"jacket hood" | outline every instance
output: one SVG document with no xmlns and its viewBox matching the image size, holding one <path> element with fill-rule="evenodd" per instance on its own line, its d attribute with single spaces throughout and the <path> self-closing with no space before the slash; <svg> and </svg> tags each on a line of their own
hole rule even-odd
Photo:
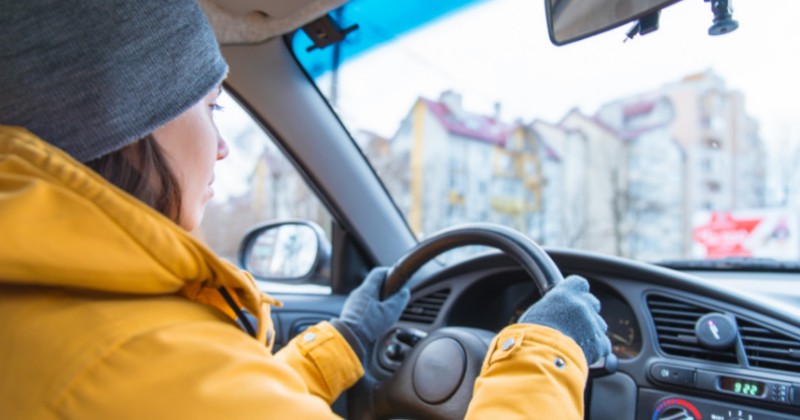
<svg viewBox="0 0 800 420">
<path fill-rule="evenodd" d="M 0 126 L 0 231 L 3 239 L 0 243 L 0 284 L 36 285 L 86 289 L 105 292 L 151 295 L 182 293 L 192 300 L 204 301 L 205 290 L 225 286 L 234 291 L 245 308 L 262 320 L 266 304 L 277 302 L 260 293 L 249 274 L 220 259 L 208 248 L 164 216 L 113 185 L 59 149 L 44 142 L 21 127 Z M 264 330 L 266 322 L 260 322 L 259 330 Z"/>
</svg>

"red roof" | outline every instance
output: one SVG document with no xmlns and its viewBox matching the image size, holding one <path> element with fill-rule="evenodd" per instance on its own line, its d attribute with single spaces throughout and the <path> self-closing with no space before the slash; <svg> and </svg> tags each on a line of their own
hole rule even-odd
<svg viewBox="0 0 800 420">
<path fill-rule="evenodd" d="M 484 141 L 500 146 L 504 146 L 507 139 L 513 129 L 513 126 L 503 123 L 492 117 L 463 112 L 460 118 L 450 110 L 446 104 L 422 98 L 422 100 L 428 108 L 451 134 L 454 134 Z"/>
<path fill-rule="evenodd" d="M 545 158 L 552 161 L 559 162 L 561 161 L 561 159 L 557 153 L 545 140 L 540 138 L 541 139 L 539 139 L 545 151 Z"/>
<path fill-rule="evenodd" d="M 557 162 L 561 162 L 561 158 L 557 152 L 545 139 L 543 135 L 536 129 L 535 124 L 543 124 L 557 129 L 565 132 L 570 130 L 567 130 L 562 127 L 537 119 L 532 123 L 527 126 L 536 133 L 536 138 L 539 143 L 544 150 L 544 157 L 549 160 Z"/>
<path fill-rule="evenodd" d="M 640 115 L 644 114 L 648 114 L 652 111 L 655 106 L 655 101 L 642 101 L 626 105 L 623 109 L 623 115 L 626 117 L 631 117 Z"/>
</svg>

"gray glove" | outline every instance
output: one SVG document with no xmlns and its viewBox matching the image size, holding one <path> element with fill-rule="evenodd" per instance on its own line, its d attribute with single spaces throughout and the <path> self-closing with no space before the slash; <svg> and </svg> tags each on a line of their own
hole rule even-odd
<svg viewBox="0 0 800 420">
<path fill-rule="evenodd" d="M 359 356 L 364 354 L 361 350 L 368 353 L 372 348 L 377 340 L 398 320 L 410 297 L 410 292 L 406 287 L 381 302 L 380 295 L 388 269 L 384 267 L 379 267 L 372 270 L 361 285 L 352 292 L 346 301 L 338 320 L 333 320 L 333 325 L 339 328 L 343 323 L 362 348 L 357 350 L 351 341 L 351 345 Z M 346 339 L 350 338 L 344 333 Z"/>
<path fill-rule="evenodd" d="M 599 315 L 600 303 L 589 291 L 589 285 L 586 279 L 578 276 L 570 276 L 543 296 L 543 298 L 530 307 L 519 319 L 518 323 L 528 323 L 541 325 L 556 329 L 574 340 L 582 349 L 589 365 L 610 353 L 611 345 L 606 335 L 607 325 Z"/>
</svg>

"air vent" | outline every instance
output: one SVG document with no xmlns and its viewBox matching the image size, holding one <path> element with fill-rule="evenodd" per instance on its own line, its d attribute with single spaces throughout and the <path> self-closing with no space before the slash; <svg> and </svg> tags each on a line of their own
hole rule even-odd
<svg viewBox="0 0 800 420">
<path fill-rule="evenodd" d="M 789 372 L 800 373 L 800 340 L 778 333 L 767 328 L 742 319 L 738 319 L 740 333 L 749 362 L 751 367 L 780 370 Z"/>
<path fill-rule="evenodd" d="M 451 289 L 443 289 L 416 299 L 411 302 L 406 308 L 402 314 L 400 320 L 405 321 L 432 324 L 436 319 L 444 303 L 447 299 Z"/>
<path fill-rule="evenodd" d="M 737 364 L 737 359 L 733 350 L 727 351 L 719 351 L 703 348 L 699 343 L 694 331 L 695 325 L 699 318 L 706 314 L 714 311 L 710 309 L 704 308 L 682 301 L 656 295 L 650 295 L 647 300 L 648 306 L 657 331 L 659 345 L 664 352 L 671 355 L 718 362 Z"/>
</svg>

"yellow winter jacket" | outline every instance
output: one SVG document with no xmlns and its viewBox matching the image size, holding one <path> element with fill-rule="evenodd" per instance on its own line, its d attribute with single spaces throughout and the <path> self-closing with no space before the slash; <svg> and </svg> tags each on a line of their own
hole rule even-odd
<svg viewBox="0 0 800 420">
<path fill-rule="evenodd" d="M 225 262 L 175 224 L 22 128 L 0 125 L 0 419 L 74 418 L 78 419 L 207 418 L 335 418 L 329 406 L 339 394 L 364 375 L 361 364 L 342 336 L 328 322 L 312 327 L 317 337 L 311 341 L 294 340 L 273 356 L 271 352 L 269 306 L 278 302 L 259 291 L 250 275 Z M 546 327 L 514 324 L 498 334 L 485 360 L 467 416 L 477 418 L 582 418 L 587 365 L 579 347 L 570 339 Z M 234 324 L 235 316 L 216 290 L 224 285 L 259 322 L 257 338 L 252 338 Z M 558 357 L 568 362 L 560 369 L 552 362 Z"/>
</svg>

